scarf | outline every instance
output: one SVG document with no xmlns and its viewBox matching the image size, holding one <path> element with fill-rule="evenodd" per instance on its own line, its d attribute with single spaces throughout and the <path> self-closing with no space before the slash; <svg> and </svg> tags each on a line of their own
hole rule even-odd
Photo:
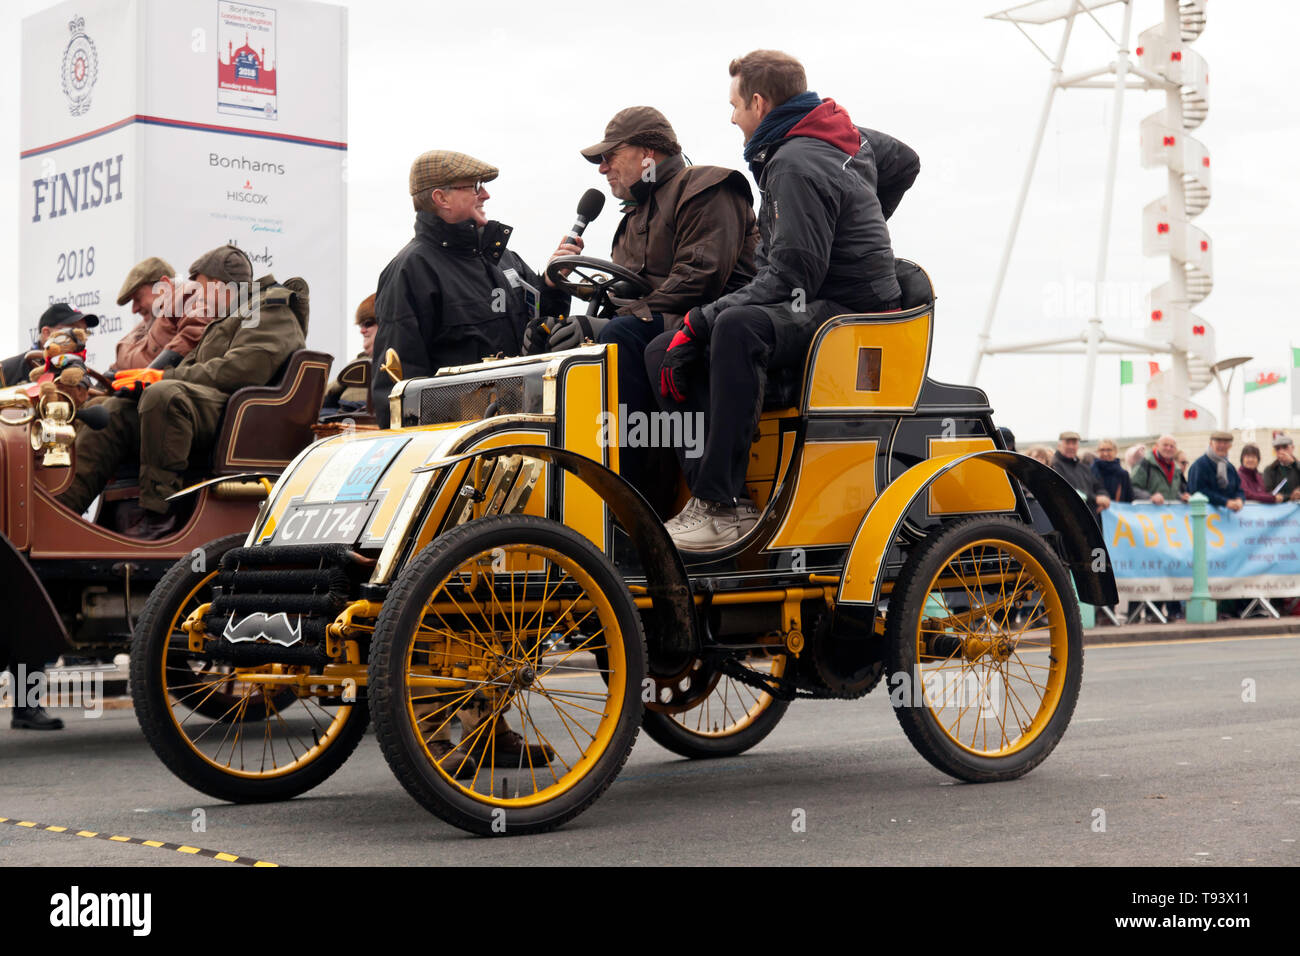
<svg viewBox="0 0 1300 956">
<path fill-rule="evenodd" d="M 1119 459 L 1109 461 L 1098 458 L 1094 461 L 1092 466 L 1113 500 L 1121 501 L 1124 488 L 1124 480 L 1128 475 Z"/>
<path fill-rule="evenodd" d="M 749 140 L 744 147 L 744 160 L 752 165 L 757 155 L 763 148 L 782 139 L 810 112 L 821 104 L 821 99 L 815 92 L 807 91 L 791 98 L 773 109 L 764 117 Z"/>
<path fill-rule="evenodd" d="M 1228 486 L 1228 470 L 1230 463 L 1226 456 L 1217 455 L 1211 446 L 1206 453 L 1206 457 L 1216 464 L 1216 478 L 1218 486 L 1220 490 L 1226 490 Z"/>
<path fill-rule="evenodd" d="M 1176 462 L 1172 459 L 1165 460 L 1158 452 L 1153 449 L 1152 454 L 1153 459 L 1161 469 L 1167 481 L 1172 487 Z"/>
</svg>

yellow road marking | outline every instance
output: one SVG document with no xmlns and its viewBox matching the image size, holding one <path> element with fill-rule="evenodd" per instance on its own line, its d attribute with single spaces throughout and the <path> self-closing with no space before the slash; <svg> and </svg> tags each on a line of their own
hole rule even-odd
<svg viewBox="0 0 1300 956">
<path fill-rule="evenodd" d="M 189 845 L 179 845 L 156 840 L 148 840 L 127 836 L 102 834 L 96 831 L 78 830 L 73 835 L 85 838 L 98 838 L 106 841 L 172 850 L 190 855 L 198 855 L 224 862 L 257 867 L 278 867 L 274 862 L 255 860 L 226 852 L 206 849 Z M 58 825 L 46 825 L 31 821 L 19 821 L 6 817 L 0 816 L 0 822 L 31 829 L 37 829 L 55 833 L 69 833 L 69 827 Z"/>
</svg>

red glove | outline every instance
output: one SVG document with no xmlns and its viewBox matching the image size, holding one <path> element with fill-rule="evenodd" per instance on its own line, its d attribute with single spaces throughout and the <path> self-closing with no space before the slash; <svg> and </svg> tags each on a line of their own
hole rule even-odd
<svg viewBox="0 0 1300 956">
<path fill-rule="evenodd" d="M 705 356 L 708 339 L 709 325 L 698 310 L 692 310 L 683 318 L 683 324 L 670 342 L 661 365 L 660 374 L 661 395 L 680 403 L 686 401 L 687 384 L 686 371 L 687 366 Z"/>
<path fill-rule="evenodd" d="M 113 382 L 113 387 L 116 392 L 140 394 L 143 388 L 160 380 L 163 376 L 163 370 L 150 368 L 130 369 L 118 371 Z"/>
</svg>

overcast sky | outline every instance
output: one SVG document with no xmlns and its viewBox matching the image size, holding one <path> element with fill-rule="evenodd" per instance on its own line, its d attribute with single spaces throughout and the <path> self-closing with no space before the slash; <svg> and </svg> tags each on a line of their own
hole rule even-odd
<svg viewBox="0 0 1300 956">
<path fill-rule="evenodd" d="M 984 19 L 996 4 L 940 0 L 775 3 L 768 0 L 564 5 L 511 1 L 473 6 L 369 0 L 349 7 L 348 310 L 373 290 L 379 271 L 412 234 L 407 175 L 412 157 L 431 147 L 466 151 L 502 168 L 487 208 L 491 216 L 517 227 L 511 245 L 538 269 L 572 221 L 575 202 L 586 188 L 605 184 L 576 151 L 599 140 L 610 115 L 627 105 L 648 104 L 665 111 L 692 161 L 743 168 L 741 135 L 729 122 L 727 63 L 732 57 L 762 46 L 784 49 L 805 62 L 811 88 L 843 105 L 857 123 L 888 131 L 921 154 L 922 173 L 890 223 L 895 252 L 926 267 L 939 294 L 932 376 L 965 382 L 1026 162 L 1047 76 L 1047 63 L 1011 25 Z M 1290 0 L 1209 3 L 1207 28 L 1194 47 L 1208 62 L 1212 80 L 1209 118 L 1194 134 L 1213 156 L 1213 201 L 1197 222 L 1215 242 L 1215 292 L 1195 311 L 1216 328 L 1220 356 L 1253 354 L 1256 369 L 1286 367 L 1291 343 L 1300 344 L 1295 302 L 1300 235 L 1297 159 L 1300 154 L 1300 96 L 1286 43 L 1300 35 L 1300 6 Z M 1070 306 L 1093 279 L 1112 95 L 1102 91 L 1063 91 L 1057 99 L 994 328 L 996 340 L 1043 338 L 1080 328 L 1087 316 Z M 1160 93 L 1129 92 L 1124 107 L 1109 268 L 1112 330 L 1133 336 L 1145 313 L 1144 292 L 1167 277 L 1166 262 L 1140 256 L 1141 206 L 1164 193 L 1165 173 L 1140 168 L 1138 122 L 1164 104 Z M 1083 358 L 1005 356 L 986 359 L 978 384 L 988 390 L 999 420 L 1023 438 L 1040 438 L 1079 423 Z M 17 270 L 19 57 L 13 54 L 23 16 L 54 4 L 26 0 L 4 4 L 0 19 L 12 53 L 0 62 L 0 223 L 0 342 L 14 342 Z M 1100 359 L 1092 436 L 1141 433 L 1145 397 L 1140 386 L 1119 387 L 1118 359 Z M 1078 23 L 1066 72 L 1110 62 L 1114 49 L 1091 21 Z M 1243 412 L 1261 425 L 1287 424 L 1288 389 L 1279 386 L 1251 397 Z M 607 255 L 617 216 L 613 203 L 586 233 L 591 254 Z M 1134 36 L 1160 20 L 1161 0 L 1135 0 Z M 1055 51 L 1059 26 L 1029 29 L 1044 48 Z M 1098 13 L 1108 29 L 1119 32 L 1121 4 Z M 1209 389 L 1198 400 L 1217 410 L 1217 394 Z M 1242 424 L 1239 396 L 1232 424 Z"/>
</svg>

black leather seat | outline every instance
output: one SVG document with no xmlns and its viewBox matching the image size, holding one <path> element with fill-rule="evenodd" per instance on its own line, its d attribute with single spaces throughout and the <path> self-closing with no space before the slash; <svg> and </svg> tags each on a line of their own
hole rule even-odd
<svg viewBox="0 0 1300 956">
<path fill-rule="evenodd" d="M 799 403 L 802 383 L 803 363 L 796 366 L 789 366 L 769 371 L 764 393 L 763 410 L 774 410 L 792 407 Z M 901 292 L 901 312 L 932 304 L 934 297 L 932 286 L 924 271 L 910 260 L 896 259 L 896 274 Z M 898 313 L 881 313 L 882 318 L 893 318 Z"/>
</svg>

